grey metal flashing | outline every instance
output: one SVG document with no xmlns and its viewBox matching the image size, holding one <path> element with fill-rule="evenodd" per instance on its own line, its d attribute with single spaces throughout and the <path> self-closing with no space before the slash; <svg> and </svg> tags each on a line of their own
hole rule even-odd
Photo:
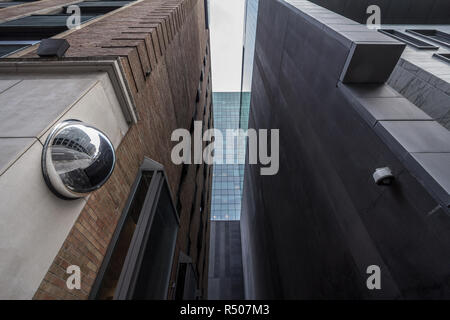
<svg viewBox="0 0 450 320">
<path fill-rule="evenodd" d="M 413 121 L 406 120 L 402 121 L 379 121 L 375 126 L 375 131 L 378 132 L 380 137 L 385 138 L 384 140 L 399 157 L 404 158 L 407 153 L 419 152 L 424 153 L 450 153 L 450 132 L 443 127 L 436 121 Z"/>
<path fill-rule="evenodd" d="M 449 214 L 450 212 L 450 132 L 405 98 L 398 94 L 387 85 L 373 86 L 355 86 L 339 83 L 339 87 L 355 109 L 406 167 L 412 175 L 416 177 Z"/>
<path fill-rule="evenodd" d="M 427 190 L 436 198 L 437 198 L 446 212 L 450 214 L 450 157 L 450 153 L 411 153 L 403 160 L 410 169 L 411 174 L 415 176 L 424 186 L 427 186 Z"/>
<path fill-rule="evenodd" d="M 390 96 L 390 90 L 388 90 L 388 96 L 382 94 L 383 85 L 378 88 L 376 87 L 372 87 L 374 91 L 378 89 L 378 91 L 381 96 L 377 96 L 376 94 L 367 96 L 361 95 L 361 87 L 365 87 L 362 85 L 357 87 L 340 84 L 341 89 L 344 94 L 351 102 L 354 107 L 368 124 L 373 127 L 380 121 L 397 121 L 402 120 L 415 121 L 419 120 L 424 121 L 432 121 L 433 119 L 428 115 L 406 99 L 399 95 L 395 95 Z"/>
</svg>

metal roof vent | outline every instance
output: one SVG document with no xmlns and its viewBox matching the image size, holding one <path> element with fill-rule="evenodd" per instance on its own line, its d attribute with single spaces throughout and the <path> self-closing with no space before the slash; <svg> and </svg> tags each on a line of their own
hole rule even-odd
<svg viewBox="0 0 450 320">
<path fill-rule="evenodd" d="M 37 51 L 37 54 L 41 57 L 58 57 L 58 58 L 62 57 L 70 46 L 66 39 L 45 39 L 43 40 L 42 40 Z"/>
</svg>

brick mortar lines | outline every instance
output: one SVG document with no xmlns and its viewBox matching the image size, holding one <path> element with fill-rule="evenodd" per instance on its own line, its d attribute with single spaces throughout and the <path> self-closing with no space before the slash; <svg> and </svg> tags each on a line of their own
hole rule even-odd
<svg viewBox="0 0 450 320">
<path fill-rule="evenodd" d="M 106 19 L 67 35 L 66 39 L 72 44 L 78 44 L 78 47 L 72 46 L 72 57 L 97 56 L 104 54 L 114 57 L 114 51 L 125 69 L 125 78 L 136 87 L 132 94 L 139 106 L 137 111 L 147 113 L 149 108 L 154 111 L 166 104 L 167 98 L 162 100 L 162 92 L 148 101 L 148 93 L 139 90 L 156 84 L 163 80 L 161 76 L 167 72 L 165 65 L 167 60 L 165 53 L 184 25 L 186 19 L 190 18 L 189 34 L 194 33 L 194 41 L 208 42 L 207 37 L 201 30 L 198 35 L 199 8 L 193 10 L 200 0 L 188 0 L 184 1 L 169 1 L 158 3 L 165 6 L 172 5 L 172 12 L 169 7 L 160 10 L 168 13 L 154 12 L 154 17 L 143 16 L 142 12 L 137 18 L 131 14 L 141 7 L 148 7 L 146 1 L 139 4 L 138 8 L 130 7 Z M 117 150 L 118 165 L 112 177 L 104 187 L 92 195 L 51 266 L 33 299 L 75 298 L 86 299 L 96 276 L 106 250 L 128 195 L 129 189 L 142 159 L 141 154 L 147 155 L 159 162 L 166 163 L 153 152 L 138 150 L 143 147 L 141 137 L 146 137 L 143 131 L 148 130 L 148 124 L 141 123 L 148 120 L 145 115 L 140 124 L 131 126 L 126 136 Z M 83 291 L 74 295 L 65 288 L 58 287 L 63 279 L 61 269 L 70 262 L 82 263 L 82 273 L 88 283 L 83 285 Z M 177 248 L 174 261 L 178 259 L 178 253 L 185 245 L 184 243 L 191 232 L 189 226 L 180 225 L 179 239 L 177 239 Z M 178 191 L 173 182 L 179 180 L 173 174 L 179 175 L 182 169 L 168 165 L 166 169 L 173 192 Z M 152 70 L 155 75 L 146 79 L 142 74 L 143 66 L 142 61 L 149 61 L 150 67 L 153 55 L 155 66 Z M 83 43 L 83 34 L 96 34 L 104 37 L 87 43 Z M 114 45 L 115 40 L 126 41 L 127 46 L 119 46 L 115 48 L 102 48 L 103 43 Z M 141 37 L 152 40 L 152 46 L 144 45 L 147 41 L 134 42 L 137 34 Z M 191 49 L 187 40 L 181 41 L 178 37 L 177 44 L 186 46 L 183 50 Z M 141 22 L 149 27 L 138 29 L 132 27 Z M 196 254 L 207 258 L 206 248 Z M 189 194 L 189 190 L 182 190 L 183 199 Z M 157 140 L 158 148 L 162 148 L 163 141 Z M 203 230 L 206 234 L 210 231 L 207 224 Z M 203 283 L 206 279 L 204 273 L 199 280 Z M 203 190 L 197 190 L 194 200 Z M 115 25 L 113 32 L 106 27 Z M 60 272 L 59 281 L 53 278 L 59 276 L 54 272 Z M 190 54 L 183 57 L 189 60 Z M 192 81 L 191 77 L 186 79 L 187 82 Z M 205 99 L 209 102 L 212 95 Z M 150 46 L 153 52 L 147 52 Z M 210 58 L 208 53 L 208 71 Z M 182 72 L 191 72 L 188 68 Z M 188 198 L 185 203 L 192 203 Z M 130 38 L 123 37 L 129 33 Z M 147 53 L 142 57 L 144 49 Z M 203 58 L 202 50 L 199 58 Z M 176 16 L 181 23 L 177 23 Z M 175 34 L 170 34 L 172 29 Z M 119 35 L 120 39 L 114 39 Z M 112 200 L 119 196 L 116 201 Z"/>
</svg>

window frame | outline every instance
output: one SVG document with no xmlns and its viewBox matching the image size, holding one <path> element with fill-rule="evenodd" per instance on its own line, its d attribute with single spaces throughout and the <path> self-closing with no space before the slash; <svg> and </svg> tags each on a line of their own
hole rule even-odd
<svg viewBox="0 0 450 320">
<path fill-rule="evenodd" d="M 2 55 L 3 54 L 0 54 L 0 58 L 3 58 L 20 51 L 25 49 L 40 42 L 41 41 L 35 40 L 16 40 L 18 41 L 10 40 L 0 40 L 0 46 L 5 45 L 10 45 L 17 46 L 22 45 L 22 47 L 18 49 L 14 50 Z"/>
<path fill-rule="evenodd" d="M 198 275 L 195 267 L 195 263 L 193 262 L 191 257 L 185 254 L 184 252 L 180 251 L 179 256 L 177 267 L 176 276 L 175 290 L 174 294 L 175 300 L 186 300 L 186 293 L 190 293 L 186 291 L 186 281 L 188 277 L 187 271 L 189 267 L 195 280 L 195 290 L 194 294 L 195 298 L 194 300 L 198 300 L 199 296 L 198 294 L 199 290 L 198 285 L 199 276 Z M 180 280 L 180 275 L 181 269 L 184 264 L 186 267 L 186 274 L 184 274 L 184 278 Z"/>
<path fill-rule="evenodd" d="M 173 197 L 163 165 L 146 157 L 145 156 L 138 173 L 132 186 L 126 203 L 118 222 L 95 280 L 89 295 L 90 300 L 96 299 L 99 293 L 106 272 L 111 260 L 114 251 L 118 243 L 119 237 L 127 218 L 141 179 L 144 172 L 152 171 L 153 173 L 141 210 L 137 225 L 132 237 L 127 253 L 113 297 L 114 300 L 124 300 L 131 299 L 135 290 L 139 274 L 140 268 L 151 229 L 163 186 L 166 184 L 171 204 L 177 225 L 177 234 L 180 226 L 180 218 L 173 201 Z M 172 268 L 174 256 L 172 255 L 168 268 Z M 164 296 L 167 297 L 169 286 L 169 279 Z M 175 243 L 172 249 L 175 254 Z"/>
</svg>

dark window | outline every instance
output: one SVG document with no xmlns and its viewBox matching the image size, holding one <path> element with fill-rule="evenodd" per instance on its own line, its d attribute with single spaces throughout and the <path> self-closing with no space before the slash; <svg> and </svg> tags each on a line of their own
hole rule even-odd
<svg viewBox="0 0 450 320">
<path fill-rule="evenodd" d="M 0 24 L 0 58 L 25 48 L 30 45 L 37 43 L 41 40 L 52 37 L 68 30 L 67 25 L 67 20 L 71 13 L 67 13 L 67 5 L 56 10 L 59 12 L 52 14 L 32 15 L 5 22 Z M 84 23 L 98 16 L 117 9 L 134 1 L 88 1 L 76 3 L 81 9 L 81 23 Z M 0 9 L 6 6 L 10 6 L 10 3 L 19 4 L 31 1 L 24 0 L 21 2 L 0 2 Z M 34 42 L 29 44 L 13 43 L 13 42 Z M 7 44 L 3 42 L 11 42 Z"/>
<path fill-rule="evenodd" d="M 0 57 L 3 57 L 25 48 L 37 42 L 33 41 L 0 41 Z"/>
<path fill-rule="evenodd" d="M 162 166 L 146 158 L 138 176 L 133 186 L 126 206 L 118 224 L 90 295 L 90 299 L 165 299 L 167 295 L 170 274 L 178 229 L 178 216 L 172 202 L 171 196 Z"/>
<path fill-rule="evenodd" d="M 191 258 L 182 253 L 180 253 L 177 276 L 176 285 L 175 300 L 193 300 L 197 299 L 197 277 L 194 266 L 191 260 Z"/>
<path fill-rule="evenodd" d="M 51 37 L 57 34 L 68 30 L 67 25 L 67 19 L 69 15 L 65 14 L 56 14 L 54 15 L 33 15 L 5 22 L 0 24 L 0 40 L 40 40 Z M 81 15 L 81 23 L 85 22 L 95 17 L 95 15 Z"/>
<path fill-rule="evenodd" d="M 1 45 L 0 43 L 0 57 L 1 57 L 19 50 L 27 46 L 25 45 Z"/>
<path fill-rule="evenodd" d="M 166 183 L 162 188 L 161 193 L 153 220 L 148 241 L 143 251 L 144 254 L 141 265 L 141 271 L 138 276 L 136 286 L 132 295 L 132 299 L 166 299 L 174 250 L 178 228 L 178 224 L 176 218 L 167 185 Z"/>
<path fill-rule="evenodd" d="M 75 5 L 79 6 L 82 14 L 92 14 L 97 15 L 104 14 L 117 9 L 130 3 L 134 1 L 122 1 L 116 0 L 118 1 L 88 1 L 77 3 Z M 68 6 L 63 7 L 63 12 L 66 13 Z"/>
</svg>

